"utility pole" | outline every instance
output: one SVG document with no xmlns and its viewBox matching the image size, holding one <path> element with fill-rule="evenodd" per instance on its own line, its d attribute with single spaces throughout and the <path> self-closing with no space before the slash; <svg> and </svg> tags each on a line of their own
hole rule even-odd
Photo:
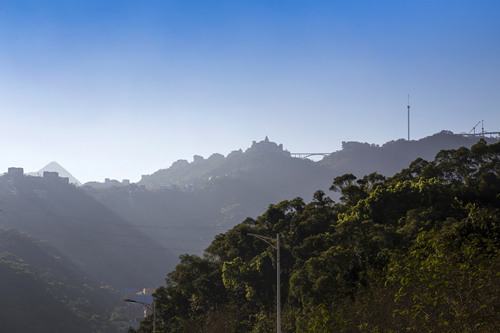
<svg viewBox="0 0 500 333">
<path fill-rule="evenodd" d="M 263 241 L 272 247 L 277 251 L 277 257 L 276 264 L 277 273 L 276 271 L 277 277 L 277 316 L 276 321 L 277 329 L 277 333 L 281 333 L 281 308 L 280 273 L 280 240 L 279 233 L 276 234 L 276 238 L 273 238 L 257 234 L 237 231 L 232 231 L 228 233 L 247 236 L 251 236 L 259 239 Z M 276 244 L 271 243 L 275 240 Z"/>
<path fill-rule="evenodd" d="M 125 302 L 136 303 L 143 305 L 145 307 L 151 311 L 152 311 L 153 315 L 153 333 L 157 332 L 156 331 L 156 301 L 153 296 L 153 304 L 149 304 L 144 302 L 142 302 L 127 298 L 128 299 L 124 299 Z"/>
</svg>

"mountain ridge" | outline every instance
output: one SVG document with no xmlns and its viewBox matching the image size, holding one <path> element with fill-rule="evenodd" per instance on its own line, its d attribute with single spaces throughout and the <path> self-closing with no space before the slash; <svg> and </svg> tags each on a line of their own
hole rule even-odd
<svg viewBox="0 0 500 333">
<path fill-rule="evenodd" d="M 224 157 L 220 154 L 213 154 L 207 159 L 196 155 L 192 162 L 181 160 L 174 162 L 170 168 L 163 169 L 144 177 L 138 184 L 127 184 L 117 183 L 113 186 L 101 188 L 89 186 L 85 189 L 102 203 L 155 239 L 175 238 L 182 239 L 175 246 L 184 248 L 188 252 L 202 254 L 204 249 L 215 235 L 230 228 L 248 217 L 260 216 L 270 204 L 298 197 L 302 198 L 308 203 L 318 189 L 330 195 L 334 200 L 338 200 L 338 193 L 328 192 L 334 178 L 346 173 L 353 173 L 357 178 L 376 172 L 388 177 L 406 167 L 415 159 L 423 157 L 432 160 L 437 152 L 443 149 L 450 149 L 465 146 L 470 147 L 481 138 L 468 138 L 445 131 L 414 141 L 398 140 L 389 142 L 381 146 L 357 142 L 345 143 L 343 149 L 317 162 L 292 157 L 279 145 L 272 143 L 273 150 L 236 150 Z M 175 239 L 170 241 L 170 245 L 177 243 Z M 138 188 L 142 189 L 140 195 L 136 192 Z M 487 139 L 492 142 L 498 139 Z"/>
<path fill-rule="evenodd" d="M 478 137 L 465 136 L 444 130 L 433 135 L 416 140 L 410 140 L 400 139 L 387 142 L 380 146 L 375 144 L 364 143 L 355 141 L 343 141 L 341 150 L 335 151 L 318 161 L 293 157 L 288 151 L 283 148 L 283 144 L 277 144 L 266 138 L 259 142 L 253 141 L 252 146 L 244 151 L 241 149 L 233 151 L 226 156 L 215 152 L 206 159 L 198 155 L 194 155 L 192 163 L 182 159 L 175 162 L 168 168 L 158 170 L 150 175 L 143 175 L 141 180 L 137 184 L 145 186 L 150 189 L 156 189 L 164 187 L 183 187 L 191 185 L 200 186 L 215 178 L 238 175 L 238 173 L 247 171 L 255 166 L 248 163 L 252 161 L 252 155 L 258 154 L 270 156 L 275 155 L 280 155 L 291 160 L 300 160 L 306 163 L 312 162 L 319 170 L 321 166 L 335 171 L 337 175 L 347 172 L 355 173 L 358 177 L 374 172 L 389 176 L 399 171 L 418 157 L 431 161 L 440 150 L 457 148 L 462 146 L 469 147 L 482 138 L 489 143 L 497 142 L 499 138 Z M 367 153 L 373 155 L 379 154 L 384 156 L 376 162 L 376 168 L 368 168 L 374 160 L 364 160 L 359 157 L 366 157 Z M 353 169 L 353 163 L 359 163 L 361 167 Z M 388 168 L 388 158 L 393 160 Z M 357 158 L 356 154 L 361 155 Z"/>
</svg>

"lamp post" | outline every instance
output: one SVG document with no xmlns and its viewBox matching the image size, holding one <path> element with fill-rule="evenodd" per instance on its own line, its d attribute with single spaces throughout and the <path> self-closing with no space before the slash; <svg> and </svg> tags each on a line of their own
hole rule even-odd
<svg viewBox="0 0 500 333">
<path fill-rule="evenodd" d="M 152 311 L 153 315 L 153 333 L 157 332 L 156 331 L 156 304 L 154 297 L 153 299 L 153 303 L 152 305 L 147 303 L 142 302 L 127 298 L 128 299 L 124 299 L 125 302 L 136 303 L 143 305 L 145 307 L 151 311 Z"/>
<path fill-rule="evenodd" d="M 263 241 L 274 248 L 277 252 L 277 268 L 276 266 L 277 272 L 277 333 L 281 333 L 281 308 L 280 275 L 280 241 L 279 234 L 280 233 L 276 234 L 276 238 L 273 238 L 257 234 L 236 231 L 232 231 L 231 234 L 248 235 L 259 239 Z M 275 241 L 275 244 L 271 243 Z"/>
</svg>

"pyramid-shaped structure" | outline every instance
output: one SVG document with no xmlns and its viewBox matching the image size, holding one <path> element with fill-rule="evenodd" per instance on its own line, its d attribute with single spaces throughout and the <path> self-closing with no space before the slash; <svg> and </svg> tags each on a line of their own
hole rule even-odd
<svg viewBox="0 0 500 333">
<path fill-rule="evenodd" d="M 58 173 L 60 177 L 65 177 L 69 178 L 69 182 L 78 186 L 80 186 L 81 182 L 79 181 L 69 172 L 56 162 L 51 162 L 40 170 L 38 172 L 39 175 L 43 175 L 43 172 L 47 171 L 52 172 L 56 172 Z"/>
</svg>

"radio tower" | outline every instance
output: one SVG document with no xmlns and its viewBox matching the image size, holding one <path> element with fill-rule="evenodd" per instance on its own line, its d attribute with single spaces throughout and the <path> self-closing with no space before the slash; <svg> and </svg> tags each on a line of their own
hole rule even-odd
<svg viewBox="0 0 500 333">
<path fill-rule="evenodd" d="M 410 112 L 409 97 L 409 93 L 408 96 L 408 103 L 407 107 L 408 121 L 408 141 L 410 141 Z"/>
</svg>

